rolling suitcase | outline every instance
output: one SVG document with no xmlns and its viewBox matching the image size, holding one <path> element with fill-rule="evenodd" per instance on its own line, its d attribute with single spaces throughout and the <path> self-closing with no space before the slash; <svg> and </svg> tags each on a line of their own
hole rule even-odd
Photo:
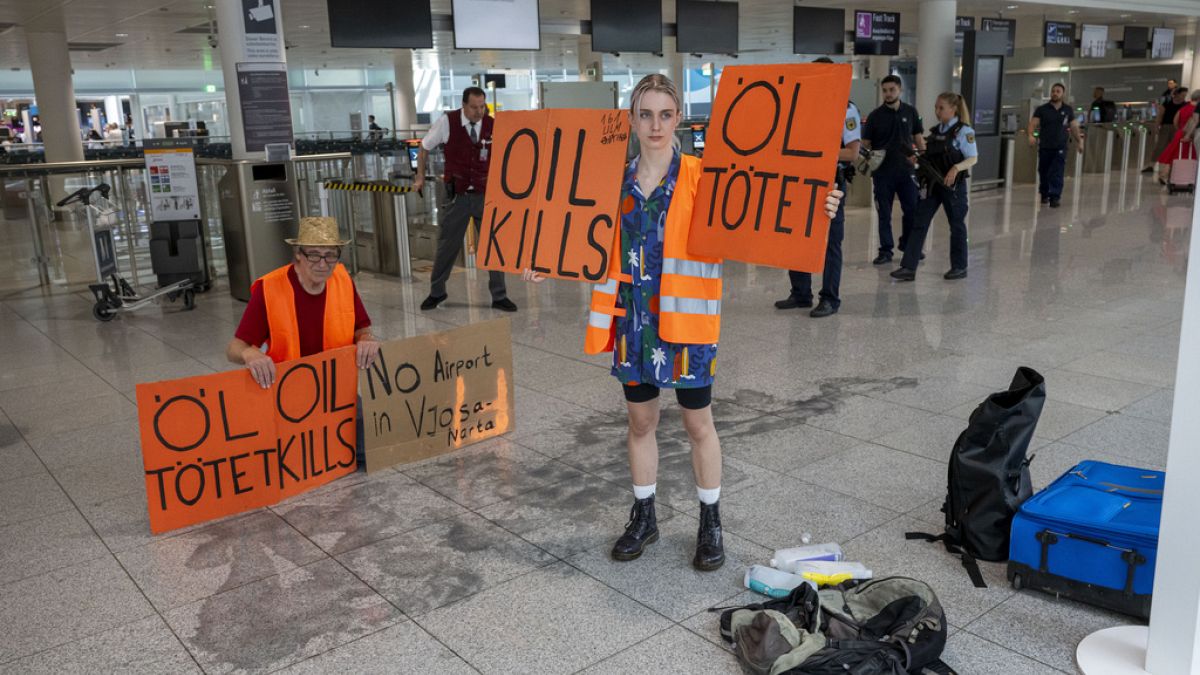
<svg viewBox="0 0 1200 675">
<path fill-rule="evenodd" d="M 1013 521 L 1007 578 L 1015 589 L 1032 588 L 1145 619 L 1149 618 L 1165 473 L 1088 460 L 1081 463 L 1024 503 Z"/>
<path fill-rule="evenodd" d="M 1168 183 L 1168 194 L 1174 194 L 1178 192 L 1194 192 L 1198 169 L 1194 143 L 1184 140 L 1180 142 L 1178 156 L 1172 161 Z M 1184 157 L 1184 145 L 1188 147 L 1188 158 Z"/>
</svg>

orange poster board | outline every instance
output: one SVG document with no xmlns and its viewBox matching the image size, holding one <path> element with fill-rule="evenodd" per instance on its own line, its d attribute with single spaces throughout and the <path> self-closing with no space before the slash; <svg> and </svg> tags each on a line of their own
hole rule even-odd
<svg viewBox="0 0 1200 675">
<path fill-rule="evenodd" d="M 499 112 L 495 121 L 481 237 L 476 257 L 477 267 L 519 274 L 528 267 L 551 277 L 590 282 L 604 281 L 607 275 L 609 251 L 619 227 L 618 206 L 629 132 L 627 112 L 622 110 L 556 109 L 550 110 Z"/>
<path fill-rule="evenodd" d="M 836 164 L 851 82 L 851 67 L 846 64 L 792 64 L 784 65 L 728 66 L 722 72 L 709 129 L 688 243 L 689 253 L 807 272 L 822 272 L 829 222 L 822 205 L 829 190 L 835 187 Z"/>
<path fill-rule="evenodd" d="M 356 388 L 355 347 L 346 347 L 279 364 L 275 382 L 269 390 L 259 387 L 246 369 L 168 381 L 138 384 L 136 391 L 151 531 L 156 534 L 273 504 L 356 471 Z"/>
</svg>

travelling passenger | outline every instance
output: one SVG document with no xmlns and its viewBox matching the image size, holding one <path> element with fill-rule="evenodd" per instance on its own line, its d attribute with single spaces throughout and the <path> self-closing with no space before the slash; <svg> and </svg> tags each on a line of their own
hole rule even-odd
<svg viewBox="0 0 1200 675">
<path fill-rule="evenodd" d="M 885 102 L 870 113 L 863 126 L 862 143 L 868 150 L 884 150 L 886 154 L 872 176 L 878 218 L 879 250 L 872 264 L 881 265 L 893 260 L 893 235 L 891 223 L 893 200 L 899 198 L 903 214 L 899 248 L 903 251 L 914 220 L 918 189 L 914 173 L 915 161 L 913 149 L 924 151 L 923 126 L 920 116 L 914 107 L 900 100 L 902 81 L 898 75 L 888 75 L 882 79 L 880 87 Z"/>
<path fill-rule="evenodd" d="M 1089 119 L 1094 123 L 1110 123 L 1115 121 L 1116 113 L 1116 104 L 1104 98 L 1105 90 L 1103 87 L 1095 87 L 1093 91 L 1093 100 L 1090 107 L 1090 115 Z"/>
<path fill-rule="evenodd" d="M 809 313 L 810 317 L 819 318 L 829 316 L 840 310 L 840 281 L 843 261 L 842 246 L 844 235 L 844 204 L 840 204 L 837 213 L 830 223 L 818 306 Z M 846 173 L 852 170 L 851 162 L 858 158 L 861 136 L 861 117 L 856 105 L 849 100 L 846 110 L 840 149 L 838 154 L 837 189 L 845 193 L 847 182 Z M 788 271 L 791 290 L 787 298 L 774 302 L 777 309 L 812 307 L 812 275 L 806 272 Z M 813 62 L 819 63 L 834 63 L 829 57 L 820 57 Z"/>
<path fill-rule="evenodd" d="M 87 142 L 86 147 L 89 149 L 102 149 L 104 146 L 103 139 L 96 129 L 89 129 L 87 136 Z"/>
<path fill-rule="evenodd" d="M 1059 207 L 1063 187 L 1068 137 L 1075 139 L 1077 152 L 1083 153 L 1083 142 L 1078 123 L 1074 118 L 1070 106 L 1064 102 L 1065 86 L 1056 82 L 1051 88 L 1051 100 L 1035 109 L 1029 123 L 1027 134 L 1030 147 L 1038 147 L 1038 169 L 1040 202 L 1055 208 Z"/>
<path fill-rule="evenodd" d="M 227 348 L 226 357 L 233 363 L 247 366 L 256 384 L 269 389 L 276 377 L 275 364 L 345 346 L 356 345 L 356 365 L 363 369 L 372 365 L 381 346 L 370 330 L 371 322 L 351 278 L 340 262 L 341 248 L 350 241 L 339 238 L 337 222 L 331 217 L 306 217 L 301 220 L 297 238 L 284 240 L 293 247 L 293 262 L 268 273 L 253 283 L 250 298 L 234 336 Z"/>
<path fill-rule="evenodd" d="M 431 126 L 421 143 L 414 189 L 421 192 L 424 185 L 428 153 L 444 145 L 445 163 L 444 180 L 450 203 L 443 211 L 430 285 L 430 295 L 421 303 L 420 310 L 432 310 L 447 298 L 446 284 L 461 249 L 469 220 L 473 219 L 478 234 L 483 218 L 484 193 L 487 181 L 493 121 L 487 110 L 485 91 L 477 87 L 469 87 L 463 92 L 461 109 L 448 112 Z M 494 309 L 510 312 L 517 312 L 517 306 L 508 298 L 503 272 L 489 270 L 489 289 Z"/>
<path fill-rule="evenodd" d="M 1196 158 L 1195 154 L 1196 150 L 1191 140 L 1192 136 L 1188 133 L 1189 125 L 1200 102 L 1200 89 L 1195 89 L 1189 96 L 1189 101 L 1176 113 L 1175 120 L 1176 129 L 1170 142 L 1158 158 L 1159 168 L 1158 179 L 1160 183 L 1166 185 L 1169 180 L 1171 165 L 1177 158 Z M 1194 123 L 1190 128 L 1194 130 Z"/>
<path fill-rule="evenodd" d="M 1160 109 L 1156 124 L 1156 141 L 1152 156 L 1151 164 L 1142 171 L 1147 172 L 1153 171 L 1158 159 L 1166 149 L 1173 139 L 1176 130 L 1175 119 L 1178 113 L 1187 103 L 1188 88 L 1184 87 L 1174 87 L 1168 100 Z"/>
<path fill-rule="evenodd" d="M 374 140 L 380 140 L 383 135 L 383 129 L 376 123 L 376 119 L 374 115 L 368 115 L 368 123 L 369 139 Z"/>
<path fill-rule="evenodd" d="M 1159 101 L 1160 107 L 1165 105 L 1172 100 L 1174 92 L 1179 86 L 1177 80 L 1168 77 L 1166 89 L 1160 94 Z"/>
<path fill-rule="evenodd" d="M 968 211 L 967 180 L 969 168 L 978 161 L 974 130 L 969 124 L 970 120 L 968 108 L 964 98 L 956 92 L 944 92 L 936 99 L 935 112 L 938 122 L 926 139 L 926 150 L 922 157 L 943 177 L 941 183 L 923 180 L 921 186 L 922 197 L 918 204 L 914 229 L 910 233 L 900 266 L 890 274 L 900 281 L 914 281 L 927 233 L 939 207 L 945 211 L 950 226 L 950 250 L 951 268 L 942 276 L 949 281 L 967 277 L 968 255 L 968 237 L 965 219 Z"/>
<path fill-rule="evenodd" d="M 675 83 L 661 74 L 645 76 L 631 92 L 630 120 L 641 151 L 628 165 L 621 186 L 621 232 L 612 245 L 607 283 L 594 285 L 584 347 L 589 355 L 613 351 L 612 373 L 621 383 L 627 405 L 629 425 L 627 440 L 634 495 L 629 521 L 610 553 L 618 561 L 636 560 L 659 537 L 655 507 L 660 389 L 674 389 L 689 440 L 701 513 L 693 566 L 704 571 L 719 569 L 725 559 L 720 520 L 721 450 L 713 420 L 711 403 L 720 318 L 722 260 L 689 255 L 687 245 L 694 198 L 701 175 L 699 158 L 681 154 L 675 144 L 675 130 L 680 120 L 680 99 Z M 832 218 L 840 205 L 841 192 L 831 191 L 825 202 L 825 212 Z M 526 281 L 543 282 L 543 275 L 525 270 Z"/>
<path fill-rule="evenodd" d="M 122 138 L 126 146 L 133 146 L 136 140 L 136 136 L 133 121 L 131 116 L 126 116 L 124 127 L 122 130 Z"/>
</svg>

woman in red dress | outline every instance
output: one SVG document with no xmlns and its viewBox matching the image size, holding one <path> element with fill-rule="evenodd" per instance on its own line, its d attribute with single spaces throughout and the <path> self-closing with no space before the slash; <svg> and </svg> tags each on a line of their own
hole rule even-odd
<svg viewBox="0 0 1200 675">
<path fill-rule="evenodd" d="M 1188 127 L 1188 123 L 1194 114 L 1200 101 L 1200 87 L 1190 94 L 1188 103 L 1177 112 L 1175 120 L 1176 131 L 1172 140 L 1157 160 L 1159 164 L 1158 180 L 1161 184 L 1166 185 L 1170 175 L 1172 162 L 1179 157 L 1190 158 L 1196 157 Z"/>
</svg>

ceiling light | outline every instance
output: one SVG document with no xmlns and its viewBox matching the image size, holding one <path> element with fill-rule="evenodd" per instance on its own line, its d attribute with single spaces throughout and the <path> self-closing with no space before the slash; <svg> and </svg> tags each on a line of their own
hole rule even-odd
<svg viewBox="0 0 1200 675">
<path fill-rule="evenodd" d="M 1078 14 L 1079 12 L 1079 10 L 1070 10 L 1069 9 L 1068 14 Z"/>
<path fill-rule="evenodd" d="M 1009 10 L 1014 10 L 1018 8 L 1020 6 L 1016 5 L 1008 5 L 1007 8 Z"/>
<path fill-rule="evenodd" d="M 1132 16 L 1131 14 L 1122 14 L 1121 13 L 1120 18 L 1128 18 Z"/>
<path fill-rule="evenodd" d="M 130 35 L 127 33 L 117 33 L 116 32 L 115 37 L 122 38 L 127 37 Z"/>
<path fill-rule="evenodd" d="M 300 25 L 299 28 L 302 29 L 309 29 L 310 27 L 310 25 Z"/>
</svg>

